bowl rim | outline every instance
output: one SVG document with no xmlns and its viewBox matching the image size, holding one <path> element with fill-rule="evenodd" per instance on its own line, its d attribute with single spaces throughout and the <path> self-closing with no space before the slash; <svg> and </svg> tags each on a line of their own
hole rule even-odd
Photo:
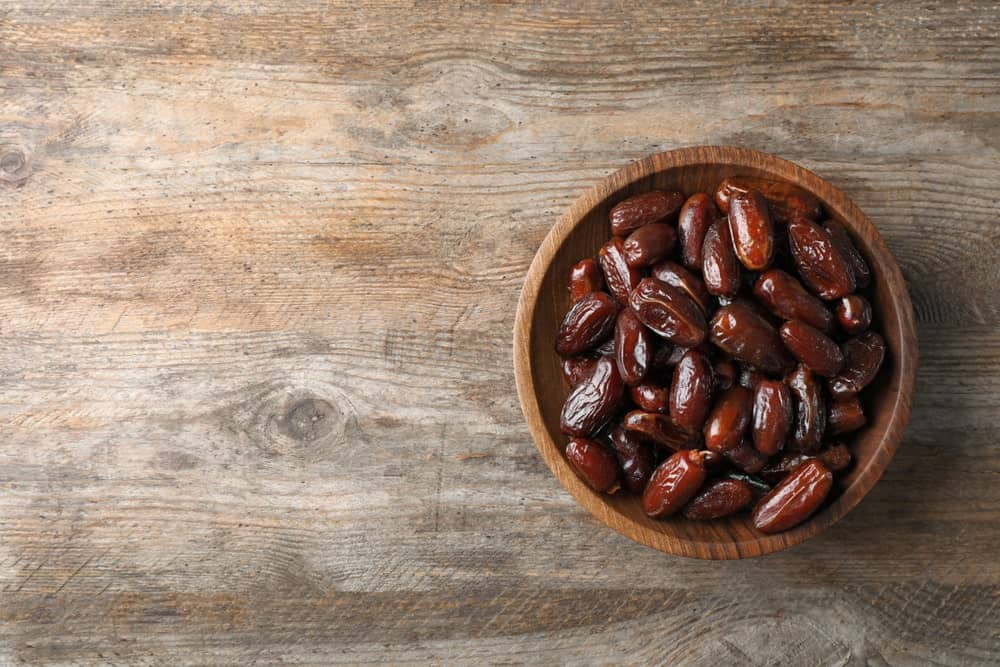
<svg viewBox="0 0 1000 667">
<path fill-rule="evenodd" d="M 666 553 L 713 560 L 754 557 L 782 550 L 819 534 L 851 511 L 878 482 L 899 446 L 910 415 L 910 404 L 915 383 L 918 354 L 912 303 L 898 263 L 873 223 L 843 192 L 813 172 L 783 158 L 744 147 L 707 145 L 679 148 L 646 156 L 604 177 L 577 197 L 545 236 L 528 269 L 518 301 L 514 327 L 513 354 L 516 385 L 520 403 L 531 437 L 552 473 L 579 504 L 602 523 L 633 540 Z M 896 336 L 899 358 L 892 368 L 897 387 L 888 423 L 868 463 L 848 488 L 833 502 L 801 525 L 774 535 L 759 534 L 754 540 L 707 542 L 697 541 L 649 528 L 620 515 L 574 474 L 544 424 L 531 359 L 534 316 L 545 274 L 570 233 L 593 209 L 613 194 L 661 171 L 705 164 L 760 169 L 818 195 L 826 205 L 851 223 L 853 233 L 861 235 L 880 259 L 879 267 L 888 283 L 904 286 L 888 294 L 898 316 Z"/>
</svg>

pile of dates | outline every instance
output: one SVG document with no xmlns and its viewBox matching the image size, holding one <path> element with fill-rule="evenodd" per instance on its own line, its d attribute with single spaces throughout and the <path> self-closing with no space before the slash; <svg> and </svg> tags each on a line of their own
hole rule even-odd
<svg viewBox="0 0 1000 667">
<path fill-rule="evenodd" d="M 833 487 L 833 475 L 849 468 L 853 456 L 840 438 L 867 423 L 859 395 L 876 375 L 885 357 L 885 340 L 872 329 L 872 304 L 858 292 L 871 284 L 871 270 L 842 225 L 825 217 L 817 197 L 791 184 L 747 177 L 724 179 L 714 194 L 652 191 L 625 199 L 610 211 L 611 238 L 594 257 L 575 263 L 568 276 L 571 306 L 558 331 L 556 345 L 571 390 L 561 413 L 561 430 L 570 438 L 564 453 L 577 474 L 597 492 L 615 493 L 622 487 L 639 496 L 646 515 L 659 519 L 678 513 L 690 519 L 708 520 L 751 509 L 753 526 L 765 533 L 780 532 L 801 523 L 822 505 Z"/>
</svg>

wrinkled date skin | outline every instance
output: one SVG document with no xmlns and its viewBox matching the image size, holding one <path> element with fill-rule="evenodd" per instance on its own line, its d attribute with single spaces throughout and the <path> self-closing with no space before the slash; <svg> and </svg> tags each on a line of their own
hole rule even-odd
<svg viewBox="0 0 1000 667">
<path fill-rule="evenodd" d="M 836 343 L 816 328 L 794 319 L 782 325 L 779 331 L 783 343 L 795 358 L 810 368 L 814 373 L 826 377 L 833 377 L 843 368 L 844 360 L 842 352 Z"/>
<path fill-rule="evenodd" d="M 789 222 L 788 227 L 789 248 L 796 267 L 807 287 L 824 300 L 838 299 L 853 292 L 856 286 L 855 277 L 851 265 L 834 243 L 829 233 L 813 221 L 797 219 Z"/>
<path fill-rule="evenodd" d="M 703 431 L 705 446 L 710 450 L 721 453 L 735 448 L 740 444 L 746 432 L 752 417 L 752 393 L 742 386 L 734 386 L 722 394 L 716 402 L 709 415 Z"/>
<path fill-rule="evenodd" d="M 728 478 L 724 478 L 709 483 L 683 508 L 682 513 L 687 519 L 708 520 L 720 518 L 734 514 L 749 505 L 754 496 L 751 486 L 745 481 Z"/>
<path fill-rule="evenodd" d="M 606 339 L 612 331 L 617 313 L 617 306 L 608 295 L 602 292 L 592 292 L 573 305 L 563 320 L 557 334 L 555 350 L 562 356 L 571 356 L 580 354 L 595 347 Z"/>
<path fill-rule="evenodd" d="M 704 193 L 696 193 L 688 198 L 681 210 L 677 225 L 677 229 L 681 250 L 682 261 L 684 265 L 692 269 L 701 269 L 704 238 L 710 226 L 718 217 L 718 212 L 710 196 Z"/>
<path fill-rule="evenodd" d="M 775 245 L 775 234 L 767 203 L 761 193 L 755 190 L 751 190 L 745 193 L 736 194 L 731 200 L 728 218 L 729 229 L 736 255 L 744 266 L 751 271 L 760 271 L 769 266 L 774 257 Z"/>
<path fill-rule="evenodd" d="M 765 320 L 742 303 L 736 302 L 719 309 L 712 319 L 709 328 L 709 338 L 710 342 L 734 358 L 767 373 L 782 374 L 793 366 L 793 361 L 786 350 L 777 331 Z"/>
<path fill-rule="evenodd" d="M 688 350 L 675 368 L 672 380 L 670 394 L 670 414 L 674 422 L 686 430 L 696 432 L 702 428 L 712 406 L 713 372 L 711 364 L 706 356 L 697 350 Z"/>
<path fill-rule="evenodd" d="M 669 410 L 669 397 L 670 393 L 667 388 L 647 382 L 631 387 L 629 391 L 632 400 L 642 411 L 649 412 L 667 413 Z"/>
<path fill-rule="evenodd" d="M 799 364 L 786 380 L 795 401 L 796 408 L 795 421 L 792 438 L 795 451 L 806 452 L 814 451 L 819 446 L 826 428 L 826 410 L 822 387 L 814 374 L 804 364 Z"/>
<path fill-rule="evenodd" d="M 647 224 L 661 222 L 673 222 L 685 200 L 683 194 L 676 192 L 668 192 L 655 190 L 631 197 L 621 202 L 610 210 L 610 221 L 612 232 L 615 236 L 622 237 L 627 236 L 637 229 Z"/>
<path fill-rule="evenodd" d="M 568 443 L 565 453 L 567 459 L 579 477 L 593 489 L 599 492 L 613 493 L 619 489 L 618 472 L 618 463 L 614 455 L 603 445 L 595 441 L 583 438 L 573 438 Z"/>
<path fill-rule="evenodd" d="M 752 434 L 753 444 L 757 451 L 766 456 L 773 456 L 781 450 L 788 435 L 794 416 L 794 409 L 791 395 L 787 386 L 782 382 L 765 378 L 754 388 Z"/>
<path fill-rule="evenodd" d="M 798 280 L 780 269 L 770 269 L 759 276 L 753 288 L 753 293 L 759 303 L 763 304 L 771 313 L 784 320 L 799 320 L 827 333 L 832 330 L 833 316 L 823 302 L 807 292 Z"/>
<path fill-rule="evenodd" d="M 866 419 L 863 409 L 857 397 L 852 396 L 846 399 L 830 401 L 827 423 L 830 434 L 835 435 L 850 432 L 858 429 L 865 425 Z"/>
<path fill-rule="evenodd" d="M 641 495 L 653 471 L 653 456 L 648 445 L 640 439 L 619 426 L 612 431 L 611 438 L 626 487 L 632 493 Z"/>
<path fill-rule="evenodd" d="M 567 382 L 571 387 L 575 386 L 590 376 L 593 372 L 598 361 L 597 357 L 581 356 L 569 357 L 563 360 L 562 368 L 564 377 Z"/>
<path fill-rule="evenodd" d="M 643 511 L 652 518 L 665 518 L 679 511 L 698 491 L 706 479 L 707 473 L 705 460 L 708 453 L 697 450 L 682 450 L 675 453 L 655 470 L 642 496 Z"/>
<path fill-rule="evenodd" d="M 633 291 L 629 299 L 629 304 L 643 323 L 656 333 L 673 343 L 685 347 L 696 347 L 704 340 L 706 333 L 705 318 L 696 303 L 685 293 L 679 289 L 654 278 L 643 278 Z"/>
<path fill-rule="evenodd" d="M 779 222 L 785 222 L 796 217 L 802 217 L 812 220 L 818 219 L 822 212 L 819 200 L 808 191 L 788 183 L 752 177 L 736 177 L 725 179 L 718 188 L 715 195 L 715 201 L 720 210 L 726 213 L 730 212 L 730 202 L 734 196 L 753 190 L 759 191 L 766 198 L 772 216 Z"/>
<path fill-rule="evenodd" d="M 768 459 L 755 448 L 748 440 L 744 439 L 736 448 L 724 452 L 723 456 L 739 469 L 749 474 L 754 474 L 761 471 L 767 463 Z"/>
<path fill-rule="evenodd" d="M 734 298 L 739 291 L 741 279 L 741 265 L 733 247 L 728 222 L 725 218 L 720 218 L 711 225 L 705 236 L 703 247 L 703 261 L 702 268 L 704 284 L 709 293 L 718 296 Z"/>
<path fill-rule="evenodd" d="M 615 328 L 615 357 L 622 380 L 630 386 L 638 384 L 644 379 L 651 365 L 653 350 L 650 332 L 639 320 L 633 311 L 625 308 L 618 316 Z"/>
<path fill-rule="evenodd" d="M 604 290 L 604 284 L 601 269 L 593 259 L 587 258 L 573 265 L 570 270 L 569 277 L 569 287 L 571 303 L 576 303 L 590 293 Z"/>
<path fill-rule="evenodd" d="M 671 225 L 661 223 L 652 223 L 638 228 L 625 239 L 623 247 L 627 264 L 634 268 L 646 267 L 659 261 L 668 255 L 673 249 L 676 242 L 676 233 Z"/>
<path fill-rule="evenodd" d="M 732 362 L 723 360 L 715 363 L 714 368 L 714 386 L 717 391 L 725 391 L 737 383 L 738 373 L 736 366 Z"/>
<path fill-rule="evenodd" d="M 627 413 L 623 421 L 623 427 L 630 432 L 660 446 L 673 450 L 684 449 L 693 446 L 697 443 L 697 434 L 687 431 L 676 424 L 670 416 L 666 414 L 637 411 Z"/>
<path fill-rule="evenodd" d="M 871 280 L 871 271 L 866 261 L 857 249 L 844 226 L 833 220 L 827 220 L 823 225 L 831 237 L 834 243 L 850 264 L 854 274 L 857 288 L 867 288 Z"/>
<path fill-rule="evenodd" d="M 841 329 L 849 335 L 856 336 L 866 331 L 870 326 L 872 319 L 872 309 L 870 303 L 862 296 L 854 294 L 839 299 L 835 308 L 836 317 Z"/>
<path fill-rule="evenodd" d="M 874 379 L 883 362 L 885 353 L 885 344 L 883 338 L 873 331 L 869 331 L 846 342 L 843 347 L 845 362 L 843 368 L 840 373 L 829 381 L 829 389 L 832 396 L 839 400 L 843 399 L 858 393 Z"/>
<path fill-rule="evenodd" d="M 562 409 L 560 426 L 562 432 L 568 435 L 580 437 L 587 437 L 598 431 L 616 412 L 624 395 L 624 385 L 618 372 L 617 365 L 611 357 L 601 357 L 595 365 L 593 373 L 586 379 L 572 389 Z"/>
<path fill-rule="evenodd" d="M 772 483 L 778 483 L 790 472 L 806 461 L 817 459 L 831 472 L 839 472 L 849 467 L 852 457 L 847 447 L 842 444 L 835 444 L 816 454 L 808 454 L 789 452 L 784 454 L 776 460 L 768 463 L 760 472 L 761 477 Z"/>
<path fill-rule="evenodd" d="M 811 460 L 804 463 L 794 470 L 760 501 L 754 510 L 752 517 L 755 527 L 762 532 L 771 534 L 786 530 L 801 523 L 819 509 L 832 488 L 833 475 L 819 460 Z"/>
<path fill-rule="evenodd" d="M 630 293 L 638 284 L 642 276 L 641 271 L 629 266 L 625 258 L 624 243 L 622 239 L 616 237 L 607 242 L 599 251 L 598 260 L 604 275 L 604 279 L 608 289 L 619 305 L 623 307 L 627 304 Z"/>
<path fill-rule="evenodd" d="M 684 291 L 699 307 L 706 316 L 712 311 L 712 297 L 707 290 L 702 280 L 679 264 L 667 260 L 659 263 L 652 267 L 651 274 L 655 278 Z"/>
</svg>

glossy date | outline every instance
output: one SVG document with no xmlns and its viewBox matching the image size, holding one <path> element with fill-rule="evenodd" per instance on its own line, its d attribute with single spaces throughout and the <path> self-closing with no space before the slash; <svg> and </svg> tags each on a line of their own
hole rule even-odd
<svg viewBox="0 0 1000 667">
<path fill-rule="evenodd" d="M 711 364 L 706 356 L 697 350 L 687 350 L 674 370 L 670 393 L 670 414 L 676 424 L 689 431 L 697 431 L 701 429 L 712 406 L 713 372 Z"/>
<path fill-rule="evenodd" d="M 604 284 L 601 269 L 593 259 L 587 258 L 573 265 L 570 270 L 569 279 L 570 303 L 576 303 L 590 293 L 603 290 Z"/>
<path fill-rule="evenodd" d="M 652 360 L 653 350 L 650 332 L 630 309 L 624 309 L 619 313 L 615 327 L 614 335 L 615 339 L 615 357 L 622 380 L 629 386 L 639 384 L 647 376 Z"/>
<path fill-rule="evenodd" d="M 686 200 L 680 212 L 677 227 L 678 236 L 681 249 L 681 256 L 683 264 L 689 268 L 698 270 L 702 269 L 702 258 L 704 239 L 709 227 L 718 217 L 718 212 L 711 198 L 706 193 L 695 193 Z"/>
<path fill-rule="evenodd" d="M 603 273 L 606 286 L 619 305 L 624 307 L 628 303 L 628 299 L 631 292 L 638 284 L 642 276 L 641 271 L 628 265 L 625 256 L 623 239 L 615 237 L 606 243 L 598 252 L 598 260 Z"/>
<path fill-rule="evenodd" d="M 792 320 L 782 325 L 779 331 L 783 344 L 796 358 L 816 374 L 826 377 L 832 377 L 840 371 L 844 363 L 844 358 L 840 349 L 834 341 L 817 329 L 800 321 Z"/>
<path fill-rule="evenodd" d="M 580 437 L 587 437 L 597 432 L 614 414 L 618 408 L 624 395 L 625 386 L 621 379 L 615 362 L 611 357 L 600 357 L 596 363 L 592 374 L 573 388 L 564 404 L 561 414 L 560 425 L 562 432 L 568 435 Z"/>
<path fill-rule="evenodd" d="M 626 262 L 630 267 L 637 268 L 648 266 L 661 260 L 671 252 L 676 242 L 676 233 L 671 225 L 660 223 L 651 223 L 638 228 L 625 239 L 623 247 Z"/>
<path fill-rule="evenodd" d="M 806 286 L 822 299 L 827 300 L 838 299 L 855 291 L 856 284 L 853 269 L 844 255 L 834 243 L 828 231 L 811 221 L 800 218 L 789 222 L 788 227 L 789 248 L 796 267 Z"/>
<path fill-rule="evenodd" d="M 673 343 L 683 347 L 696 347 L 704 340 L 706 333 L 705 318 L 698 306 L 685 292 L 654 278 L 643 278 L 632 292 L 628 303 L 642 322 L 653 331 Z"/>
<path fill-rule="evenodd" d="M 782 449 L 791 427 L 794 416 L 794 407 L 789 389 L 783 382 L 764 378 L 754 389 L 753 408 L 752 437 L 754 447 L 765 456 L 774 456 Z"/>
<path fill-rule="evenodd" d="M 846 342 L 843 346 L 843 352 L 845 360 L 844 366 L 838 375 L 829 381 L 829 389 L 832 396 L 838 400 L 843 399 L 858 393 L 868 385 L 874 379 L 882 365 L 885 354 L 885 342 L 879 334 L 873 331 L 868 331 Z"/>
<path fill-rule="evenodd" d="M 617 307 L 610 297 L 602 292 L 592 292 L 576 302 L 563 319 L 557 334 L 555 349 L 562 356 L 578 355 L 595 347 L 606 339 L 613 331 Z"/>
<path fill-rule="evenodd" d="M 774 268 L 761 273 L 753 286 L 753 293 L 757 300 L 776 316 L 784 320 L 800 320 L 824 332 L 832 331 L 833 316 L 823 302 L 807 292 L 799 281 L 784 271 Z"/>
<path fill-rule="evenodd" d="M 722 394 L 717 400 L 708 417 L 703 430 L 705 445 L 708 449 L 717 452 L 723 452 L 737 447 L 743 439 L 752 418 L 752 393 L 742 386 L 734 386 Z"/>
<path fill-rule="evenodd" d="M 610 212 L 610 223 L 612 232 L 615 236 L 624 237 L 646 224 L 661 222 L 673 222 L 685 200 L 681 193 L 655 190 L 649 192 L 629 197 L 612 208 Z"/>
<path fill-rule="evenodd" d="M 652 518 L 664 518 L 677 512 L 697 493 L 707 477 L 706 460 L 710 453 L 697 450 L 682 450 L 675 453 L 655 470 L 642 496 L 643 511 Z"/>
<path fill-rule="evenodd" d="M 805 365 L 799 364 L 786 380 L 795 401 L 795 420 L 792 435 L 792 443 L 796 451 L 809 452 L 818 448 L 826 428 L 826 409 L 822 386 L 816 377 Z"/>
<path fill-rule="evenodd" d="M 619 489 L 618 470 L 618 463 L 615 457 L 604 445 L 593 440 L 582 438 L 574 438 L 569 441 L 565 451 L 566 458 L 578 476 L 594 490 L 600 492 L 614 493 Z"/>
<path fill-rule="evenodd" d="M 741 264 L 734 250 L 727 220 L 721 217 L 709 227 L 703 242 L 702 265 L 703 278 L 706 288 L 710 294 L 727 297 L 735 297 L 739 290 L 741 279 Z"/>
<path fill-rule="evenodd" d="M 753 523 L 758 530 L 770 534 L 786 530 L 801 523 L 819 509 L 832 488 L 833 474 L 819 461 L 814 459 L 804 463 L 794 470 L 757 504 L 752 516 Z"/>
<path fill-rule="evenodd" d="M 729 229 L 736 255 L 746 269 L 752 271 L 761 271 L 769 266 L 775 254 L 775 233 L 767 203 L 761 193 L 755 189 L 734 195 L 730 202 L 728 221 Z"/>
<path fill-rule="evenodd" d="M 731 356 L 767 373 L 780 374 L 792 367 L 793 361 L 785 348 L 777 331 L 765 320 L 742 303 L 737 302 L 721 308 L 714 315 L 709 326 L 709 341 Z"/>
<path fill-rule="evenodd" d="M 689 519 L 702 520 L 708 520 L 720 518 L 731 515 L 748 506 L 752 501 L 754 496 L 753 491 L 748 482 L 739 479 L 723 478 L 706 484 L 682 510 L 682 515 Z"/>
</svg>

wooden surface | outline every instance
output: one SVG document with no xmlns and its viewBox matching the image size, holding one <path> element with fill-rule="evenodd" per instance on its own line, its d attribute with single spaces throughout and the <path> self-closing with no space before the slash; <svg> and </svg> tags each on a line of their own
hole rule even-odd
<svg viewBox="0 0 1000 667">
<path fill-rule="evenodd" d="M 785 549 L 821 533 L 851 510 L 876 484 L 898 448 L 909 418 L 917 367 L 917 347 L 914 318 L 905 280 L 895 259 L 876 228 L 848 197 L 821 177 L 779 157 L 746 148 L 703 146 L 677 149 L 647 156 L 597 182 L 571 205 L 543 241 L 528 270 L 519 300 L 514 335 L 514 365 L 519 398 L 530 433 L 548 467 L 567 491 L 599 521 L 641 543 L 671 554 L 709 559 L 733 559 L 753 557 Z M 881 371 L 862 395 L 868 425 L 845 439 L 854 459 L 850 470 L 837 478 L 826 507 L 804 523 L 775 535 L 765 535 L 754 528 L 745 512 L 716 521 L 653 520 L 646 516 L 636 496 L 625 492 L 612 495 L 594 492 L 576 473 L 564 457 L 567 440 L 560 427 L 562 409 L 569 391 L 553 344 L 569 306 L 568 274 L 582 257 L 595 257 L 610 236 L 609 211 L 628 196 L 652 190 L 713 193 L 725 177 L 748 176 L 792 183 L 816 196 L 828 216 L 851 230 L 855 245 L 875 270 L 871 287 L 863 291 L 872 302 L 875 326 L 884 337 L 887 351 Z"/>
<path fill-rule="evenodd" d="M 597 663 L 958 665 L 995 664 L 1000 658 L 1000 331 L 1000 215 L 1000 7 L 995 3 L 740 4 L 713 11 L 707 3 L 635 8 L 629 3 L 458 4 L 146 2 L 55 3 L 34 0 L 0 4 L 0 597 L 0 664 L 315 664 L 423 661 L 453 664 L 593 662 Z M 531 258 L 558 215 L 591 183 L 633 160 L 665 148 L 707 143 L 748 145 L 799 162 L 843 189 L 879 227 L 910 284 L 922 349 L 912 423 L 886 477 L 854 512 L 822 535 L 783 553 L 749 561 L 703 562 L 673 558 L 631 542 L 590 518 L 553 479 L 528 436 L 514 390 L 511 337 L 518 291 Z"/>
</svg>

